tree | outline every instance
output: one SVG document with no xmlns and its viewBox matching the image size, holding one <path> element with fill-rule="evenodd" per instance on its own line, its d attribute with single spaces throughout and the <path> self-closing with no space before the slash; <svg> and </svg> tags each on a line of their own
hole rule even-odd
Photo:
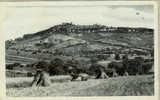
<svg viewBox="0 0 160 100">
<path fill-rule="evenodd" d="M 13 67 L 15 67 L 11 64 L 6 64 L 6 69 L 13 70 Z"/>
<path fill-rule="evenodd" d="M 115 60 L 120 60 L 120 55 L 119 54 L 115 54 Z"/>
<path fill-rule="evenodd" d="M 56 58 L 50 62 L 49 71 L 50 75 L 63 75 L 67 74 L 67 66 L 64 65 L 64 61 L 59 58 Z"/>
</svg>

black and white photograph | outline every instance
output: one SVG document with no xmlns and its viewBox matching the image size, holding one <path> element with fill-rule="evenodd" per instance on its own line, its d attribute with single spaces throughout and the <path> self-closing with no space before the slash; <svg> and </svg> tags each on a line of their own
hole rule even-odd
<svg viewBox="0 0 160 100">
<path fill-rule="evenodd" d="M 157 74 L 155 60 L 156 52 L 155 54 L 156 26 L 156 19 L 155 15 L 156 11 L 154 3 L 121 3 L 110 3 L 104 2 L 92 3 L 80 3 L 74 2 L 66 3 L 62 2 L 45 4 L 41 3 L 40 5 L 34 3 L 28 6 L 24 4 L 18 3 L 15 5 L 9 4 L 5 5 L 1 5 L 2 9 L 2 17 L 4 21 L 1 24 L 0 29 L 3 34 L 4 44 L 4 52 L 5 90 L 6 97 L 84 97 L 131 96 L 155 96 L 155 72 Z"/>
</svg>

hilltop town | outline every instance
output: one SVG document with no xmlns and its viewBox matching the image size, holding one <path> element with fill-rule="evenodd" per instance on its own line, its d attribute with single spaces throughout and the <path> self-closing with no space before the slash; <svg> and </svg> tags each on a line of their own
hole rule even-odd
<svg viewBox="0 0 160 100">
<path fill-rule="evenodd" d="M 140 27 L 139 28 L 127 27 L 116 27 L 101 25 L 97 24 L 89 25 L 79 25 L 73 24 L 72 22 L 70 23 L 64 23 L 57 25 L 54 26 L 46 30 L 38 32 L 35 34 L 33 35 L 40 35 L 44 33 L 45 32 L 49 34 L 50 33 L 56 33 L 56 32 L 60 33 L 64 33 L 68 34 L 73 33 L 92 33 L 105 32 L 120 33 L 134 33 L 134 34 L 138 33 L 145 34 L 143 33 L 147 34 L 151 34 L 153 33 L 153 29 Z M 31 34 L 27 34 L 23 36 L 25 37 L 23 38 L 27 38 L 25 39 L 32 37 L 30 36 L 34 36 Z"/>
</svg>

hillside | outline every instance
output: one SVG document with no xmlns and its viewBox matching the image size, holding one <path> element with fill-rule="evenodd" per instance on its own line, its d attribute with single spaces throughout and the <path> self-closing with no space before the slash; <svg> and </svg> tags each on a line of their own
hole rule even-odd
<svg viewBox="0 0 160 100">
<path fill-rule="evenodd" d="M 153 50 L 154 44 L 153 38 L 154 34 L 153 35 L 154 29 L 142 28 L 118 27 L 106 27 L 108 26 L 93 24 L 95 25 L 77 25 L 70 23 L 64 23 L 62 24 L 53 26 L 53 27 L 47 29 L 36 33 L 24 35 L 22 38 L 17 38 L 14 40 L 10 40 L 6 41 L 6 54 L 11 55 L 35 58 L 39 58 L 48 59 L 54 55 L 73 56 L 93 56 L 96 52 L 104 54 L 104 52 L 118 52 L 124 52 L 128 49 L 136 49 L 136 51 L 143 52 L 147 52 Z M 6 56 L 6 60 L 9 60 L 8 56 Z"/>
</svg>

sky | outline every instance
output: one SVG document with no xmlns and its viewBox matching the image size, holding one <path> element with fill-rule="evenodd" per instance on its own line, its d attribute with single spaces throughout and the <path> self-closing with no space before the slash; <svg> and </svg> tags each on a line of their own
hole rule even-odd
<svg viewBox="0 0 160 100">
<path fill-rule="evenodd" d="M 7 12 L 5 9 L 5 15 L 3 18 L 3 22 L 4 22 L 1 26 L 1 30 L 4 32 L 6 40 L 11 39 L 18 38 L 16 37 L 21 37 L 25 34 L 28 34 L 38 32 L 38 31 L 46 29 L 53 26 L 57 24 L 60 24 L 64 22 L 71 22 L 74 24 L 79 24 L 83 25 L 92 24 L 102 24 L 108 26 L 113 26 L 118 27 L 116 26 L 133 27 L 142 27 L 153 28 L 154 26 L 154 16 L 153 7 L 150 5 L 120 5 L 122 6 L 116 5 L 106 5 L 98 6 L 100 5 L 96 6 L 65 6 L 61 7 L 57 6 L 48 6 L 44 7 L 36 6 L 27 7 L 27 6 L 22 7 L 24 6 L 16 7 L 18 6 L 6 7 L 8 8 Z"/>
</svg>

